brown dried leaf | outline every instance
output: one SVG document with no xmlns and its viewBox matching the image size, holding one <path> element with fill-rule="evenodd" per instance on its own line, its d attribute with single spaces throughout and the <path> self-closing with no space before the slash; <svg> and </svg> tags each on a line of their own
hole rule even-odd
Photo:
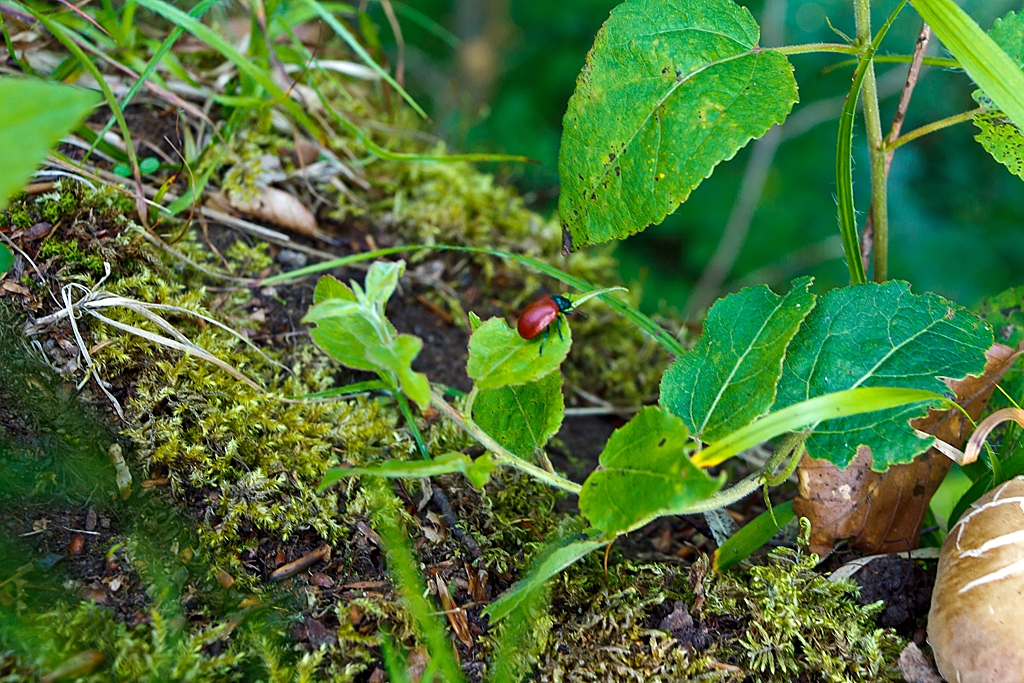
<svg viewBox="0 0 1024 683">
<path fill-rule="evenodd" d="M 826 461 L 803 457 L 798 472 L 798 497 L 793 501 L 796 515 L 809 518 L 812 526 L 811 550 L 820 555 L 830 552 L 838 540 L 852 539 L 852 546 L 868 554 L 903 552 L 916 548 L 929 502 L 953 462 L 933 447 L 910 463 L 891 467 L 885 474 L 871 471 L 871 450 L 862 446 L 852 463 L 843 471 Z M 1021 353 L 1001 344 L 995 344 L 986 352 L 987 362 L 982 376 L 946 382 L 957 396 L 957 402 L 977 421 L 996 385 Z M 959 410 L 952 409 L 945 411 L 933 411 L 926 417 L 913 423 L 914 427 L 958 448 L 963 446 L 972 427 Z"/>
<path fill-rule="evenodd" d="M 488 603 L 489 599 L 487 591 L 488 575 L 485 569 L 473 570 L 469 564 L 465 565 L 468 578 L 468 590 L 474 601 L 484 604 Z"/>
<path fill-rule="evenodd" d="M 468 620 L 464 611 L 455 602 L 449 593 L 446 585 L 440 576 L 436 576 L 435 581 L 444 612 L 455 634 L 464 645 L 468 648 L 473 648 L 473 639 L 469 629 Z"/>
<path fill-rule="evenodd" d="M 316 238 L 321 236 L 315 216 L 297 197 L 285 191 L 271 187 L 258 189 L 254 197 L 246 198 L 232 195 L 229 199 L 231 208 L 238 212 L 262 219 L 299 234 L 309 237 Z"/>
</svg>

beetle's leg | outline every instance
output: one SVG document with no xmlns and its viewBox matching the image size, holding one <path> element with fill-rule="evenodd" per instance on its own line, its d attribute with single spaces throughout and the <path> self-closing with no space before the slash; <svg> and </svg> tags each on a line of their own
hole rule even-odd
<svg viewBox="0 0 1024 683">
<path fill-rule="evenodd" d="M 540 345 L 539 351 L 538 355 L 542 355 L 544 346 L 547 340 L 550 333 L 550 324 L 545 330 L 544 336 Z"/>
<path fill-rule="evenodd" d="M 565 341 L 563 336 L 561 326 L 562 328 L 562 317 L 563 316 L 559 315 L 556 320 L 557 320 L 557 330 L 561 341 Z"/>
</svg>

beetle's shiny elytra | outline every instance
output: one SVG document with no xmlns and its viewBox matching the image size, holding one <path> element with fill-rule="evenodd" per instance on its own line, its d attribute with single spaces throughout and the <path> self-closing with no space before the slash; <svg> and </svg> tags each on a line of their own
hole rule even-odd
<svg viewBox="0 0 1024 683">
<path fill-rule="evenodd" d="M 555 294 L 542 297 L 529 304 L 520 315 L 517 325 L 517 330 L 521 337 L 527 340 L 534 339 L 543 332 L 545 333 L 545 342 L 550 331 L 549 326 L 563 314 L 572 313 L 572 302 L 566 297 Z M 558 326 L 559 335 L 561 338 L 561 323 L 559 319 Z M 543 352 L 543 341 L 539 352 Z"/>
</svg>

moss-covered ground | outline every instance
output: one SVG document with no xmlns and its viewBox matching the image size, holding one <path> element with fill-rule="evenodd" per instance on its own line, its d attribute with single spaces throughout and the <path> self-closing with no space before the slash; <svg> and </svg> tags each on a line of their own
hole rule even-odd
<svg viewBox="0 0 1024 683">
<path fill-rule="evenodd" d="M 452 644 L 468 680 L 484 680 L 493 669 L 496 633 L 480 611 L 525 572 L 547 537 L 576 529 L 572 501 L 513 471 L 498 472 L 481 492 L 456 475 L 384 486 L 353 478 L 323 492 L 317 486 L 328 467 L 417 456 L 417 445 L 391 397 L 367 393 L 331 401 L 301 398 L 370 377 L 341 368 L 311 343 L 301 317 L 312 301 L 313 280 L 261 288 L 258 279 L 312 260 L 393 245 L 452 244 L 492 247 L 534 256 L 601 285 L 618 284 L 612 252 L 602 249 L 561 257 L 558 224 L 529 210 L 517 193 L 469 164 L 372 160 L 361 137 L 340 134 L 319 151 L 319 161 L 347 168 L 329 181 L 300 173 L 301 146 L 265 112 L 232 117 L 218 152 L 195 167 L 224 192 L 241 196 L 273 180 L 315 210 L 324 238 L 269 243 L 193 210 L 142 228 L 130 191 L 68 176 L 16 199 L 0 217 L 0 230 L 20 252 L 0 301 L 0 406 L 4 475 L 0 491 L 0 681 L 387 681 L 381 646 L 386 634 L 404 647 L 413 681 L 425 667 L 423 637 L 392 586 L 377 526 L 383 509 L 400 515 L 432 597 L 453 632 Z M 554 579 L 547 605 L 520 623 L 513 678 L 549 681 L 900 681 L 893 664 L 901 642 L 874 624 L 875 607 L 858 606 L 852 586 L 814 573 L 814 558 L 782 548 L 760 566 L 718 576 L 706 571 L 707 541 L 694 526 L 660 526 L 610 553 L 606 571 L 599 552 Z M 507 316 L 557 284 L 520 265 L 487 256 L 409 252 L 409 272 L 387 312 L 398 329 L 425 340 L 417 367 L 438 383 L 465 390 L 466 313 Z M 568 405 L 635 406 L 654 401 L 668 355 L 609 309 L 593 306 L 573 321 L 574 347 L 564 367 Z M 368 88 L 333 97 L 395 152 L 444 153 L 411 117 L 390 114 L 378 91 Z M 556 465 L 577 477 L 591 468 L 608 432 L 622 422 L 611 416 L 572 417 L 548 449 Z M 429 414 L 414 417 L 431 453 L 475 448 L 453 423 Z M 153 104 L 128 109 L 141 128 L 168 112 Z M 185 350 L 197 348 L 220 360 L 221 367 Z M 364 271 L 354 267 L 334 274 L 360 280 Z M 119 447 L 132 481 L 115 466 Z M 658 553 L 637 555 L 637 544 L 654 545 Z"/>
</svg>

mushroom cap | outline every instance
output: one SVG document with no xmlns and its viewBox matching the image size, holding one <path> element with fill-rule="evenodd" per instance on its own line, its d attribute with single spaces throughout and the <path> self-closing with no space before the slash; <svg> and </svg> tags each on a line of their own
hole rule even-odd
<svg viewBox="0 0 1024 683">
<path fill-rule="evenodd" d="M 1024 477 L 1017 477 L 992 490 L 973 504 L 950 531 L 942 548 L 928 622 L 928 641 L 933 650 L 939 671 L 950 683 L 1024 683 Z"/>
</svg>

